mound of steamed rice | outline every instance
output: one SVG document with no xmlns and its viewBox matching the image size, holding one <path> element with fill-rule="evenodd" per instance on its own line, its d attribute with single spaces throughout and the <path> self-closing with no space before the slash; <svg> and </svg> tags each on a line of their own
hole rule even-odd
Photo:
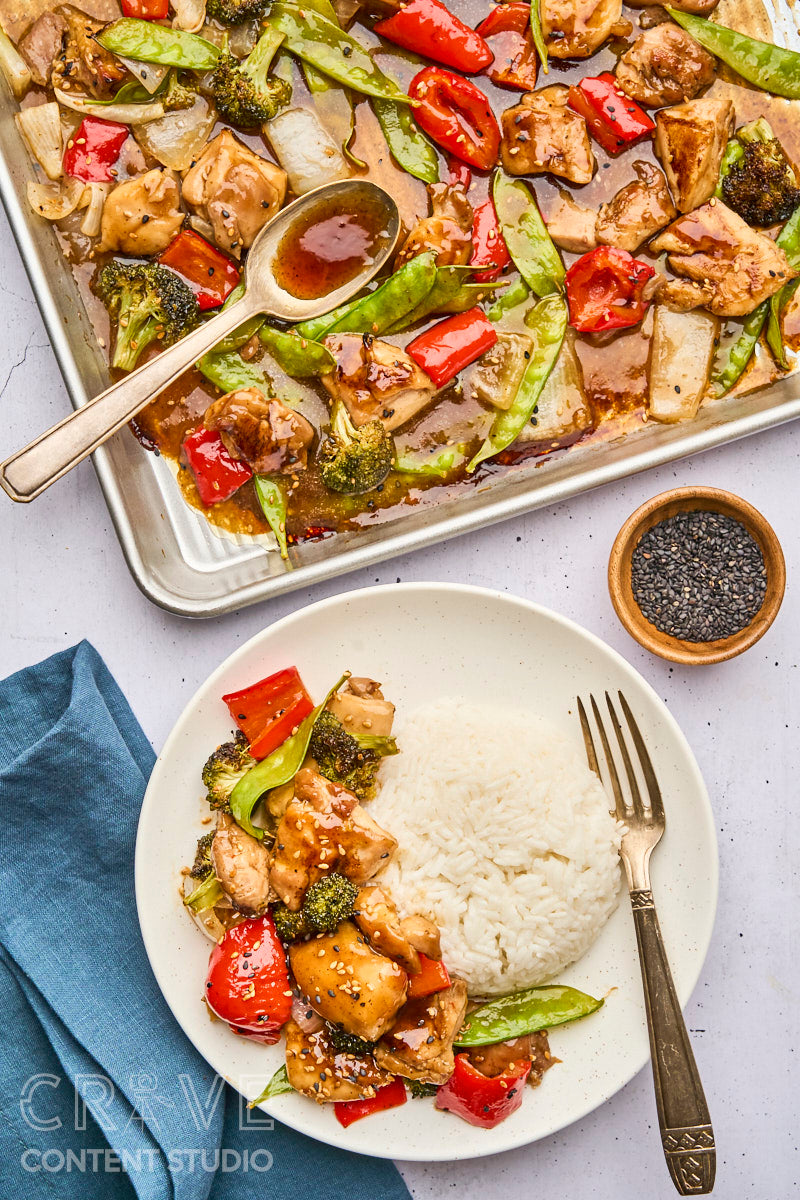
<svg viewBox="0 0 800 1200">
<path fill-rule="evenodd" d="M 441 930 L 443 956 L 450 970 L 465 980 L 472 995 L 493 996 L 550 980 L 588 949 L 617 905 L 620 876 L 618 853 L 620 833 L 602 786 L 586 764 L 579 747 L 547 722 L 518 710 L 501 711 L 444 700 L 415 711 L 396 730 L 401 753 L 383 762 L 380 792 L 370 806 L 371 815 L 398 839 L 399 847 L 379 881 L 387 885 L 402 915 L 420 913 L 435 921 Z"/>
</svg>

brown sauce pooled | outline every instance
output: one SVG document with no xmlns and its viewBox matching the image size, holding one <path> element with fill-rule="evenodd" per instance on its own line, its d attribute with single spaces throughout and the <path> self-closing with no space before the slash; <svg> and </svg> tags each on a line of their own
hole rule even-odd
<svg viewBox="0 0 800 1200">
<path fill-rule="evenodd" d="M 379 204 L 363 204 L 357 213 L 342 212 L 338 202 L 333 198 L 314 206 L 286 233 L 279 246 L 275 278 L 280 287 L 299 299 L 314 299 L 332 292 L 348 283 L 373 262 L 386 240 L 385 213 Z"/>
</svg>

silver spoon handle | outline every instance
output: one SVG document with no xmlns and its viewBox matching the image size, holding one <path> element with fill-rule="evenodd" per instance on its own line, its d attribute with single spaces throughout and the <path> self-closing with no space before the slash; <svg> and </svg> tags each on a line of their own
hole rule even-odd
<svg viewBox="0 0 800 1200">
<path fill-rule="evenodd" d="M 74 412 L 22 449 L 0 464 L 0 485 L 16 502 L 29 502 L 101 445 L 205 353 L 258 311 L 252 300 L 246 296 L 210 320 Z"/>
</svg>

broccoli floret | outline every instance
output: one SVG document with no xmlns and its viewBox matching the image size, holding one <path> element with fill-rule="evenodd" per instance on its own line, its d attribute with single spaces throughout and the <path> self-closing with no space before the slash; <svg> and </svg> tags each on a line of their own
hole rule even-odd
<svg viewBox="0 0 800 1200">
<path fill-rule="evenodd" d="M 270 0 L 208 0 L 206 11 L 207 17 L 215 19 L 223 24 L 230 25 L 241 23 L 253 19 L 259 19 L 263 16 L 270 4 Z"/>
<path fill-rule="evenodd" d="M 362 1057 L 373 1054 L 376 1043 L 368 1041 L 356 1035 L 349 1033 L 339 1026 L 329 1024 L 327 1028 L 328 1039 L 336 1051 Z"/>
<path fill-rule="evenodd" d="M 312 932 L 306 921 L 302 911 L 294 912 L 290 910 L 282 903 L 277 903 L 272 908 L 272 914 L 277 934 L 282 942 L 289 943 L 295 941 Z"/>
<path fill-rule="evenodd" d="M 424 1082 L 420 1080 L 406 1078 L 404 1081 L 413 1099 L 414 1098 L 422 1098 L 435 1096 L 438 1090 L 436 1085 Z"/>
<path fill-rule="evenodd" d="M 370 800 L 374 794 L 376 773 L 382 756 L 379 750 L 363 748 L 357 739 L 347 731 L 335 715 L 326 709 L 321 712 L 315 723 L 309 746 L 309 753 L 316 762 L 319 772 L 329 780 L 339 783 L 362 800 Z"/>
<path fill-rule="evenodd" d="M 332 873 L 308 887 L 301 911 L 306 924 L 315 932 L 333 932 L 341 922 L 352 916 L 359 890 L 358 886 L 338 873 Z"/>
<path fill-rule="evenodd" d="M 751 225 L 765 227 L 787 219 L 800 202 L 800 188 L 794 171 L 767 121 L 762 118 L 743 127 L 736 134 L 743 147 L 743 155 L 728 170 L 721 182 L 722 196 L 726 204 Z"/>
<path fill-rule="evenodd" d="M 223 809 L 230 812 L 230 796 L 237 783 L 256 764 L 256 760 L 250 755 L 248 740 L 242 732 L 238 731 L 233 741 L 220 745 L 209 758 L 203 767 L 202 780 L 208 794 L 206 798 L 212 809 Z"/>
<path fill-rule="evenodd" d="M 337 403 L 334 407 L 330 428 L 332 437 L 322 445 L 319 457 L 322 480 L 330 490 L 349 495 L 361 494 L 373 490 L 385 481 L 394 461 L 394 445 L 391 436 L 381 422 L 375 419 L 356 428 L 342 403 Z"/>
<path fill-rule="evenodd" d="M 158 96 L 165 110 L 169 112 L 189 108 L 193 106 L 197 98 L 197 90 L 189 84 L 182 82 L 179 78 L 177 72 L 173 71 L 168 75 L 166 87 L 163 93 Z"/>
<path fill-rule="evenodd" d="M 214 871 L 211 855 L 211 847 L 215 834 L 212 830 L 198 839 L 194 863 L 189 873 L 191 878 L 196 879 L 201 882 L 205 881 Z"/>
<path fill-rule="evenodd" d="M 211 82 L 216 105 L 223 118 L 236 127 L 247 129 L 257 127 L 270 120 L 290 101 L 292 88 L 288 81 L 268 75 L 271 62 L 280 40 L 269 27 L 261 36 L 249 56 L 241 62 L 229 52 L 220 54 Z"/>
<path fill-rule="evenodd" d="M 173 271 L 156 263 L 113 260 L 101 269 L 96 285 L 98 294 L 117 324 L 116 342 L 112 365 L 123 370 L 132 370 L 147 346 L 155 340 L 166 346 L 171 345 L 196 324 L 200 309 L 191 290 Z"/>
</svg>

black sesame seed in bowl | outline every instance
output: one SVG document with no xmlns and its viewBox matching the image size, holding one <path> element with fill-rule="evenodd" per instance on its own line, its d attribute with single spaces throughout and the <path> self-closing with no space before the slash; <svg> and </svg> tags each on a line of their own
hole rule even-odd
<svg viewBox="0 0 800 1200">
<path fill-rule="evenodd" d="M 744 500 L 715 488 L 682 488 L 665 493 L 646 503 L 629 518 L 616 538 L 609 562 L 609 588 L 615 609 L 629 633 L 650 651 L 670 660 L 690 664 L 719 662 L 741 653 L 761 637 L 778 613 L 785 585 L 785 563 L 778 539 L 762 515 Z"/>
</svg>

